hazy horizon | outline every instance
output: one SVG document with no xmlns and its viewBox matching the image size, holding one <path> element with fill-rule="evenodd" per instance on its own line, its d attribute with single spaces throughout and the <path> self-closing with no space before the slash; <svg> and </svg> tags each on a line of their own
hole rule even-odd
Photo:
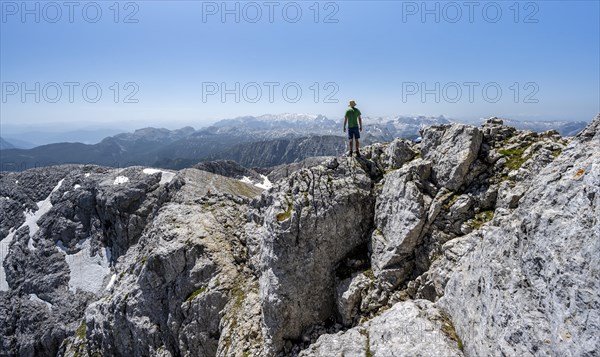
<svg viewBox="0 0 600 357">
<path fill-rule="evenodd" d="M 34 132 L 41 132 L 60 133 L 80 131 L 109 130 L 122 130 L 122 132 L 131 132 L 140 129 L 149 127 L 158 128 L 164 128 L 170 130 L 176 130 L 185 127 L 192 127 L 197 130 L 201 128 L 208 127 L 220 121 L 248 117 L 258 117 L 270 115 L 298 114 L 301 115 L 323 115 L 329 119 L 334 120 L 343 121 L 342 117 L 329 116 L 319 113 L 263 113 L 261 114 L 251 114 L 232 117 L 224 117 L 210 120 L 188 121 L 182 121 L 174 120 L 147 122 L 143 121 L 95 122 L 67 122 L 69 121 L 46 123 L 1 123 L 0 134 L 2 137 L 14 135 L 21 133 Z M 457 118 L 442 114 L 433 115 L 419 114 L 399 114 L 390 116 L 378 115 L 364 115 L 365 120 L 374 118 L 413 117 L 437 117 L 442 116 L 449 120 L 461 122 L 478 122 L 497 115 L 491 115 L 474 118 Z M 572 118 L 549 119 L 547 118 L 529 119 L 509 117 L 502 117 L 503 119 L 519 121 L 523 122 L 527 121 L 536 122 L 554 122 L 558 121 L 571 122 L 576 122 L 580 121 L 589 122 L 594 118 L 592 117 L 586 119 Z"/>
<path fill-rule="evenodd" d="M 323 114 L 303 113 L 282 113 L 278 114 L 266 113 L 259 115 L 248 115 L 232 118 L 223 118 L 208 122 L 187 123 L 178 121 L 150 123 L 133 122 L 107 123 L 87 123 L 79 122 L 79 126 L 68 123 L 54 123 L 50 125 L 45 124 L 41 126 L 28 124 L 21 126 L 3 125 L 0 135 L 6 141 L 18 147 L 32 147 L 63 142 L 77 142 L 87 144 L 96 144 L 108 137 L 124 133 L 132 133 L 137 130 L 147 128 L 167 129 L 172 131 L 186 127 L 191 127 L 195 130 L 206 128 L 220 121 L 246 117 L 279 116 L 289 114 L 315 116 Z M 423 117 L 434 118 L 442 116 L 446 119 L 455 122 L 477 125 L 491 116 L 472 119 L 454 118 L 443 115 L 430 116 L 419 114 L 410 115 L 383 116 L 365 116 L 363 121 L 364 125 L 369 125 L 372 119 L 400 117 Z M 593 118 L 586 120 L 522 120 L 511 118 L 502 118 L 502 119 L 525 123 L 562 122 L 584 122 L 589 123 Z M 325 116 L 329 119 L 339 122 L 341 127 L 343 119 Z"/>
</svg>

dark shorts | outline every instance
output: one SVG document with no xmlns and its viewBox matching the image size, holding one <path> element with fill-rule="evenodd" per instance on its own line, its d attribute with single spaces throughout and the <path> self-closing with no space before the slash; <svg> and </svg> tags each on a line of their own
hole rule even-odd
<svg viewBox="0 0 600 357">
<path fill-rule="evenodd" d="M 348 139 L 359 139 L 360 137 L 360 132 L 358 127 L 351 127 L 353 128 L 348 128 Z"/>
</svg>

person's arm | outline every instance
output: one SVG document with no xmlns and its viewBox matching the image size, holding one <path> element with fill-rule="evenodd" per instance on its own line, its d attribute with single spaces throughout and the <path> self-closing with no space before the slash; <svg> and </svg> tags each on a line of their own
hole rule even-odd
<svg viewBox="0 0 600 357">
<path fill-rule="evenodd" d="M 346 126 L 348 119 L 346 116 L 344 119 L 343 131 L 346 132 Z"/>
<path fill-rule="evenodd" d="M 360 114 L 358 118 L 359 126 L 359 130 L 362 131 L 362 118 Z"/>
</svg>

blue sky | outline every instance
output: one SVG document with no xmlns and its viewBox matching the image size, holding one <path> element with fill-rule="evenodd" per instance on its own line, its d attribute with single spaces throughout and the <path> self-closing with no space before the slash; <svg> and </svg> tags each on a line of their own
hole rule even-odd
<svg viewBox="0 0 600 357">
<path fill-rule="evenodd" d="M 77 2 L 68 6 L 63 2 L 1 1 L 0 27 L 1 123 L 3 129 L 19 126 L 134 126 L 159 125 L 172 128 L 187 124 L 199 127 L 219 118 L 289 112 L 322 114 L 340 118 L 349 99 L 355 98 L 365 116 L 416 115 L 445 115 L 453 118 L 472 119 L 493 116 L 532 120 L 591 120 L 600 110 L 600 10 L 598 1 L 464 1 L 337 1 L 258 2 L 144 1 L 120 2 L 111 1 Z"/>
</svg>

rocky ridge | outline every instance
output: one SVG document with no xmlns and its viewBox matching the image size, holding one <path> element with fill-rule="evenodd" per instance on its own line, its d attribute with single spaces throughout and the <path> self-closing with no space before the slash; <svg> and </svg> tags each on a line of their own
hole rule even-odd
<svg viewBox="0 0 600 357">
<path fill-rule="evenodd" d="M 249 173 L 242 170 L 227 177 L 193 168 L 175 172 L 133 167 L 122 170 L 86 165 L 62 166 L 2 174 L 0 191 L 2 266 L 0 297 L 0 354 L 86 356 L 102 355 L 209 356 L 365 356 L 596 355 L 599 348 L 598 250 L 600 243 L 600 115 L 576 139 L 566 139 L 551 131 L 539 134 L 507 127 L 498 119 L 491 119 L 480 128 L 459 124 L 433 126 L 424 130 L 421 145 L 399 139 L 363 148 L 363 158 L 325 157 L 265 172 L 274 184 L 268 191 L 238 179 Z M 224 163 L 199 167 L 216 173 L 227 167 Z"/>
</svg>

